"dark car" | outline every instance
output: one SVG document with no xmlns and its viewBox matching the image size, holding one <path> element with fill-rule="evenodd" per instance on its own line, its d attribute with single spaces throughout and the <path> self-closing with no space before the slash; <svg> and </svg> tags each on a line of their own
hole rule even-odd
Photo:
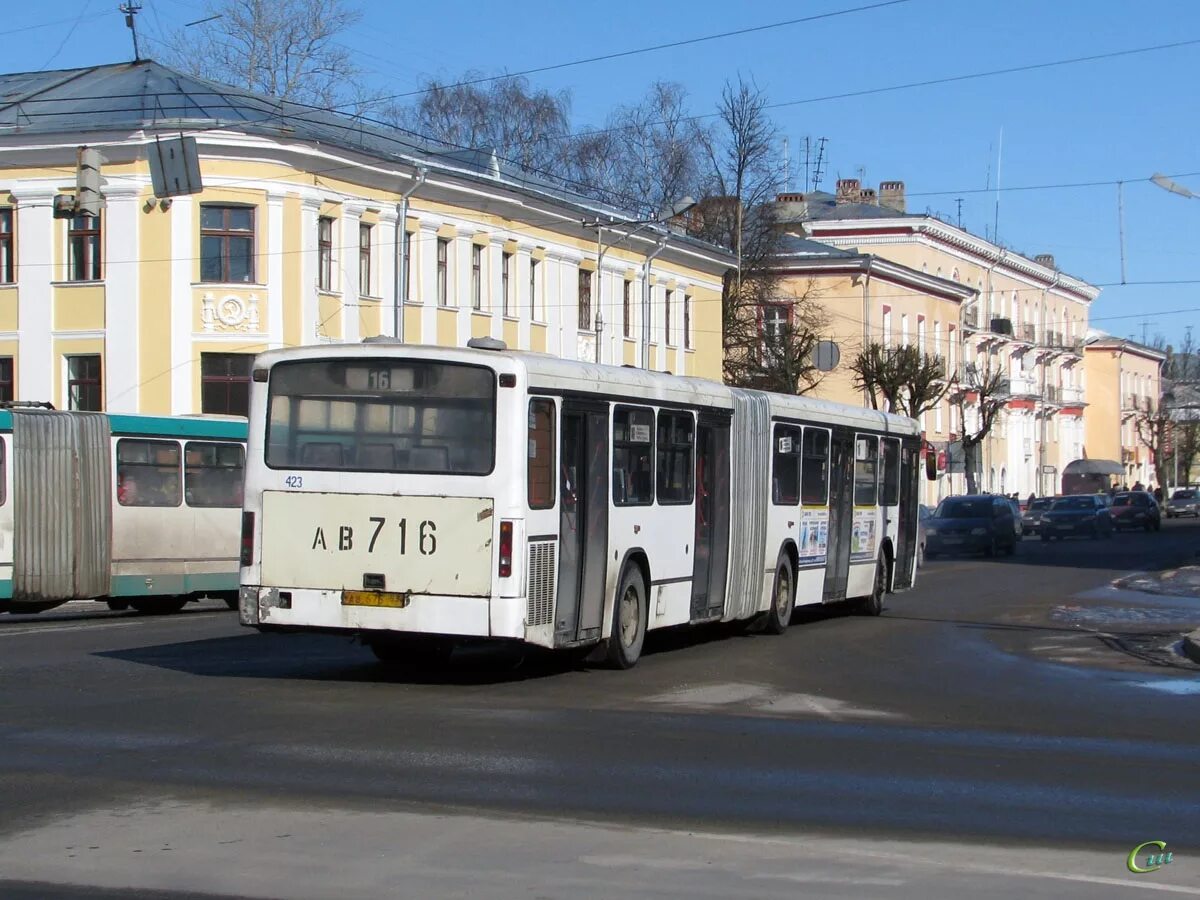
<svg viewBox="0 0 1200 900">
<path fill-rule="evenodd" d="M 1114 524 L 1103 495 L 1086 494 L 1057 498 L 1041 516 L 1040 529 L 1043 542 L 1073 536 L 1097 538 L 1112 535 Z"/>
<path fill-rule="evenodd" d="M 1196 490 L 1190 489 L 1180 489 L 1175 491 L 1165 505 L 1163 512 L 1167 518 L 1182 516 L 1200 517 L 1200 496 Z"/>
<path fill-rule="evenodd" d="M 1112 501 L 1111 514 L 1114 527 L 1119 530 L 1123 529 L 1142 528 L 1147 531 L 1157 530 L 1161 529 L 1161 514 L 1157 503 L 1149 492 L 1142 491 L 1131 491 L 1114 494 Z"/>
<path fill-rule="evenodd" d="M 941 501 L 931 518 L 927 520 L 925 556 L 931 559 L 941 553 L 958 552 L 981 552 L 990 556 L 1002 551 L 1010 555 L 1014 552 L 1017 540 L 1012 508 L 1006 498 L 989 495 L 968 495 L 948 498 Z"/>
<path fill-rule="evenodd" d="M 1026 508 L 1022 516 L 1023 534 L 1034 535 L 1038 533 L 1043 514 L 1050 508 L 1055 498 L 1051 497 L 1041 497 L 1033 500 Z"/>
</svg>

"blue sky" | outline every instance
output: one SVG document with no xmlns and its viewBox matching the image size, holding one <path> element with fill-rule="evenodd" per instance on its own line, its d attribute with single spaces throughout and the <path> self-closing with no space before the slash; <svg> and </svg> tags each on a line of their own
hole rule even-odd
<svg viewBox="0 0 1200 900">
<path fill-rule="evenodd" d="M 847 99 L 795 104 L 773 111 L 795 154 L 804 136 L 828 137 L 826 189 L 839 175 L 853 177 L 863 168 L 868 184 L 893 178 L 906 181 L 910 209 L 930 209 L 953 217 L 960 196 L 964 226 L 980 234 L 994 221 L 995 193 L 965 193 L 995 184 L 1000 134 L 1003 129 L 1002 186 L 1124 180 L 1127 279 L 1132 282 L 1199 279 L 1200 201 L 1171 195 L 1141 180 L 1155 173 L 1200 173 L 1200 44 L 1151 53 Z M 987 4 L 972 0 L 910 0 L 886 8 L 531 76 L 540 87 L 570 91 L 575 122 L 599 124 L 613 105 L 636 101 L 655 78 L 684 84 L 696 112 L 709 112 L 726 78 L 747 75 L 780 102 L 1200 38 L 1200 3 L 1188 0 L 1013 0 Z M 495 74 L 864 5 L 872 0 L 731 3 L 611 0 L 607 3 L 423 4 L 362 0 L 363 20 L 344 36 L 374 86 L 394 93 L 411 89 L 424 74 L 451 78 L 470 68 Z M 1004 192 L 1000 196 L 1000 241 L 1026 254 L 1053 252 L 1061 269 L 1103 285 L 1121 280 L 1115 186 Z M 4 68 L 15 72 L 128 60 L 132 44 L 113 0 L 59 0 L 45 4 L 8 4 L 0 33 L 8 32 Z M 1159 333 L 1174 341 L 1188 325 L 1200 326 L 1199 284 L 1107 286 L 1092 308 L 1093 325 L 1123 336 Z M 201 16 L 201 4 L 190 0 L 144 0 L 140 28 L 150 36 Z M 1200 174 L 1178 179 L 1200 194 Z M 1194 309 L 1195 313 L 1164 315 L 1167 310 Z"/>
</svg>

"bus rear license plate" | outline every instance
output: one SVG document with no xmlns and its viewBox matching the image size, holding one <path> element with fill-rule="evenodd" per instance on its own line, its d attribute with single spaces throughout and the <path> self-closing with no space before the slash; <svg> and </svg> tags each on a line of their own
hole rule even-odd
<svg viewBox="0 0 1200 900">
<path fill-rule="evenodd" d="M 410 599 L 408 593 L 364 591 L 342 591 L 342 606 L 355 606 L 385 608 L 404 608 L 409 605 Z"/>
</svg>

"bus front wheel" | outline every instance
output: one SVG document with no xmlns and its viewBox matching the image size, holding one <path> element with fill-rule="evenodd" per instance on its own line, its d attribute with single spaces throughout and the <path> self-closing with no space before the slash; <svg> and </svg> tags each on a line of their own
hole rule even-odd
<svg viewBox="0 0 1200 900">
<path fill-rule="evenodd" d="M 634 565 L 624 571 L 616 596 L 606 654 L 607 663 L 614 668 L 627 669 L 636 664 L 641 654 L 645 637 L 647 618 L 646 588 L 640 572 Z"/>
</svg>

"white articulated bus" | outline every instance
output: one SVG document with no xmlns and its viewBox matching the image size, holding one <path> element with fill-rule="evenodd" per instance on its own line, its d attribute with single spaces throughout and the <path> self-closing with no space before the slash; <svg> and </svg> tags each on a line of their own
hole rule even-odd
<svg viewBox="0 0 1200 900">
<path fill-rule="evenodd" d="M 853 600 L 867 613 L 879 613 L 885 592 L 912 586 L 916 545 L 919 432 L 914 420 L 827 402 L 730 388 L 705 380 L 497 349 L 425 347 L 378 340 L 356 345 L 310 347 L 262 353 L 254 365 L 243 526 L 240 613 L 243 624 L 263 630 L 316 630 L 359 634 L 381 659 L 417 658 L 471 639 L 506 639 L 552 648 L 588 647 L 620 668 L 637 662 L 647 630 L 709 621 L 756 620 L 766 631 L 782 632 L 795 606 Z"/>
</svg>

